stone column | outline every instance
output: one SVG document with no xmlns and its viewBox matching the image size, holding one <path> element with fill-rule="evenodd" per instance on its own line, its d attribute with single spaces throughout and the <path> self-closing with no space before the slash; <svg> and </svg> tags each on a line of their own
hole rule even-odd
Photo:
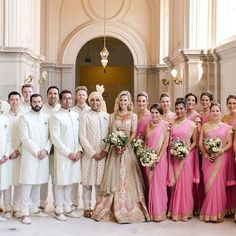
<svg viewBox="0 0 236 236">
<path fill-rule="evenodd" d="M 0 55 L 0 78 L 6 78 L 1 80 L 0 93 L 4 99 L 10 91 L 15 90 L 20 91 L 21 86 L 25 83 L 29 83 L 33 84 L 35 88 L 35 92 L 39 92 L 39 87 L 38 80 L 40 77 L 40 63 L 45 59 L 40 54 L 40 0 L 1 0 L 0 3 Z"/>
<path fill-rule="evenodd" d="M 6 98 L 8 93 L 13 90 L 21 92 L 21 86 L 25 83 L 31 83 L 35 88 L 35 92 L 39 92 L 39 87 L 38 80 L 40 76 L 40 63 L 45 59 L 41 56 L 35 55 L 31 50 L 23 48 L 17 47 L 10 48 L 10 47 L 5 48 L 1 47 L 0 50 L 0 78 L 2 78 L 1 83 L 0 89 L 0 93 L 3 98 Z M 32 80 L 28 80 L 31 76 Z"/>
<path fill-rule="evenodd" d="M 146 66 L 135 66 L 134 75 L 134 97 L 135 99 L 137 95 L 140 91 L 144 91 L 148 92 L 148 67 Z"/>
<path fill-rule="evenodd" d="M 74 65 L 47 63 L 42 63 L 41 66 L 41 74 L 44 70 L 45 71 L 48 73 L 48 77 L 45 83 L 41 84 L 40 89 L 42 95 L 45 96 L 46 96 L 46 92 L 48 87 L 53 85 L 57 86 L 60 90 L 60 91 L 66 89 L 71 90 L 73 95 L 74 95 L 75 88 L 74 77 Z"/>
<path fill-rule="evenodd" d="M 169 73 L 174 68 L 178 71 L 177 76 L 177 80 L 171 76 L 170 82 L 170 86 L 171 96 L 174 98 L 181 96 L 184 96 L 187 92 L 192 92 L 198 96 L 204 91 L 209 91 L 213 93 L 216 99 L 219 99 L 220 94 L 219 87 L 219 56 L 215 52 L 208 50 L 206 53 L 202 50 L 196 50 L 184 49 L 182 50 L 177 50 L 174 54 L 169 57 L 165 57 L 165 61 L 169 68 Z"/>
<path fill-rule="evenodd" d="M 236 40 L 235 40 L 222 45 L 217 47 L 213 53 L 213 54 L 215 58 L 216 55 L 217 59 L 215 63 L 220 64 L 219 76 L 220 84 L 218 87 L 218 91 L 221 93 L 217 95 L 220 97 L 218 101 L 220 102 L 224 113 L 225 112 L 227 111 L 226 104 L 226 99 L 229 94 L 231 94 L 236 95 L 235 77 L 236 59 Z M 220 62 L 219 60 L 220 57 Z"/>
</svg>

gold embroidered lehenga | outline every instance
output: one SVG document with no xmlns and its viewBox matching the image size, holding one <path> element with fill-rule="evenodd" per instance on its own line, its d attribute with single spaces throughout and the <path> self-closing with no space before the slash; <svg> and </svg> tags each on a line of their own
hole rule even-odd
<svg viewBox="0 0 236 236">
<path fill-rule="evenodd" d="M 107 220 L 117 221 L 119 223 L 128 223 L 149 221 L 149 217 L 144 198 L 144 185 L 140 168 L 136 155 L 131 147 L 127 147 L 123 154 L 117 154 L 114 148 L 110 146 L 110 148 L 106 162 L 105 169 L 95 207 L 92 218 L 98 221 Z M 137 116 L 131 111 L 126 117 L 112 114 L 110 122 L 110 133 L 118 129 L 124 131 L 128 137 L 129 137 L 132 132 L 136 132 L 137 126 Z"/>
</svg>

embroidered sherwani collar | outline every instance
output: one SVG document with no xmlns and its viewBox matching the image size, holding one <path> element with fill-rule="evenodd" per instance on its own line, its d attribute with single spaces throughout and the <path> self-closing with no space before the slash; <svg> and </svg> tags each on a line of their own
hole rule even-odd
<svg viewBox="0 0 236 236">
<path fill-rule="evenodd" d="M 61 107 L 60 110 L 63 112 L 67 113 L 71 112 L 71 108 L 67 109 L 65 109 Z"/>
<path fill-rule="evenodd" d="M 10 110 L 9 109 L 9 113 L 11 116 L 15 116 L 16 117 L 20 115 L 21 113 L 19 109 L 17 113 L 15 113 Z"/>
<path fill-rule="evenodd" d="M 39 115 L 38 116 L 41 114 L 42 107 L 41 110 L 38 112 L 37 112 L 32 109 L 28 112 L 30 112 L 35 116 Z"/>
</svg>

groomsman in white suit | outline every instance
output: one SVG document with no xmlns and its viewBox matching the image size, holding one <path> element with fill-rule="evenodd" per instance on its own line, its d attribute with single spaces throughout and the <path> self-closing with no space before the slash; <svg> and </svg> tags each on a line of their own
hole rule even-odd
<svg viewBox="0 0 236 236">
<path fill-rule="evenodd" d="M 92 213 L 91 206 L 91 202 L 92 188 L 94 185 L 96 196 L 97 196 L 99 189 L 104 170 L 105 164 L 105 158 L 107 154 L 107 151 L 105 151 L 105 144 L 102 140 L 108 135 L 109 121 L 109 114 L 105 112 L 100 111 L 103 100 L 103 98 L 101 94 L 97 92 L 92 92 L 89 96 L 88 100 L 91 110 L 85 113 L 81 118 L 80 140 L 84 151 L 82 158 L 81 167 L 81 177 L 83 188 L 84 217 L 90 218 Z"/>
<path fill-rule="evenodd" d="M 63 90 L 60 94 L 59 97 L 61 104 L 60 110 L 52 115 L 50 121 L 50 130 L 52 142 L 54 146 L 54 167 L 55 189 L 55 218 L 59 220 L 63 221 L 67 220 L 66 216 L 71 217 L 79 217 L 78 213 L 72 210 L 71 203 L 71 188 L 72 184 L 80 182 L 80 164 L 79 160 L 81 156 L 82 148 L 79 142 L 79 117 L 78 113 L 71 110 L 72 102 L 72 97 L 71 92 L 67 90 Z"/>
<path fill-rule="evenodd" d="M 19 120 L 22 114 L 20 111 L 21 97 L 20 93 L 15 91 L 11 91 L 8 96 L 8 102 L 10 106 L 10 109 L 5 115 L 9 121 L 10 135 L 10 154 L 9 158 L 10 174 L 10 183 L 11 187 L 6 191 L 7 195 L 6 199 L 7 201 L 7 205 L 11 207 L 5 210 L 4 217 L 8 219 L 10 218 L 12 212 L 14 217 L 19 218 L 21 217 L 20 212 L 20 202 L 21 190 L 21 186 L 19 182 L 21 151 L 21 142 L 19 132 Z M 11 200 L 12 192 L 13 190 L 13 200 Z M 12 204 L 12 210 L 11 208 Z M 13 210 L 13 212 L 10 211 Z"/>
<path fill-rule="evenodd" d="M 87 88 L 84 86 L 78 86 L 76 89 L 75 99 L 76 103 L 76 106 L 73 107 L 72 110 L 77 112 L 78 114 L 79 112 L 80 117 L 86 112 L 90 110 L 90 108 L 87 104 L 86 102 L 88 97 Z M 72 204 L 72 208 L 76 210 L 79 206 L 79 199 L 80 201 L 79 192 L 79 185 L 80 184 L 76 183 L 72 185 L 71 198 Z"/>
<path fill-rule="evenodd" d="M 59 100 L 59 88 L 55 86 L 50 86 L 47 90 L 47 102 L 43 105 L 42 110 L 44 112 L 50 117 L 51 117 L 51 115 L 59 110 L 61 106 L 58 102 Z M 53 203 L 55 207 L 55 198 L 54 179 L 54 175 L 53 171 L 54 167 L 54 150 L 53 145 L 50 152 L 49 161 L 49 173 L 51 177 L 52 181 L 52 185 Z M 39 207 L 41 211 L 44 211 L 46 207 L 47 203 L 48 193 L 48 183 L 44 183 L 46 184 L 42 184 L 40 191 L 40 207 Z"/>
<path fill-rule="evenodd" d="M 10 135 L 9 122 L 6 116 L 4 115 L 0 115 L 0 193 L 4 192 L 3 193 L 4 202 L 5 207 L 4 205 L 6 211 L 11 210 L 11 206 L 9 204 L 7 205 L 6 191 L 9 189 L 10 185 L 10 168 L 9 164 L 10 146 Z M 6 221 L 6 218 L 4 218 L 0 216 L 0 221 Z"/>
<path fill-rule="evenodd" d="M 31 106 L 31 110 L 20 118 L 19 126 L 20 130 L 20 136 L 22 144 L 22 152 L 20 172 L 20 183 L 22 184 L 21 191 L 21 222 L 25 224 L 30 224 L 31 222 L 29 215 L 29 210 L 30 206 L 32 215 L 37 216 L 48 216 L 41 212 L 38 207 L 38 203 L 40 198 L 40 189 L 41 185 L 48 182 L 49 176 L 49 155 L 51 147 L 51 143 L 49 135 L 49 119 L 48 115 L 41 111 L 42 105 L 42 98 L 40 94 L 33 94 L 30 99 Z M 29 204 L 31 199 L 31 205 Z"/>
<path fill-rule="evenodd" d="M 24 100 L 21 105 L 20 108 L 20 109 L 23 114 L 27 112 L 31 109 L 30 98 L 33 93 L 34 93 L 34 89 L 33 85 L 29 84 L 24 84 L 21 89 L 21 92 Z"/>
</svg>

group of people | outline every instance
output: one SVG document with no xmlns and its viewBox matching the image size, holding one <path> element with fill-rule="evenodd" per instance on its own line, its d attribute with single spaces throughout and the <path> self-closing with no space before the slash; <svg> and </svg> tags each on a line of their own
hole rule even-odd
<svg viewBox="0 0 236 236">
<path fill-rule="evenodd" d="M 152 104 L 148 110 L 148 94 L 142 91 L 137 95 L 136 102 L 137 115 L 134 111 L 131 95 L 128 91 L 121 91 L 115 101 L 114 112 L 110 115 L 102 109 L 103 99 L 102 94 L 96 91 L 92 92 L 88 96 L 86 87 L 82 86 L 76 88 L 76 106 L 72 107 L 72 91 L 64 90 L 59 93 L 59 89 L 55 86 L 49 87 L 47 91 L 47 102 L 43 104 L 41 94 L 33 94 L 33 87 L 25 84 L 22 88 L 22 95 L 25 101 L 21 104 L 21 94 L 16 91 L 9 93 L 8 100 L 11 109 L 6 113 L 0 115 L 0 189 L 3 194 L 4 212 L 0 219 L 2 221 L 11 217 L 19 218 L 23 224 L 31 224 L 30 216 L 47 216 L 45 210 L 47 203 L 49 175 L 51 176 L 53 201 L 55 218 L 62 221 L 66 221 L 68 217 L 79 217 L 79 184 L 82 183 L 83 216 L 97 221 L 110 220 L 120 223 L 127 223 L 165 220 L 167 217 L 175 221 L 186 221 L 196 213 L 202 221 L 222 222 L 226 214 L 230 217 L 235 214 L 236 204 L 236 166 L 235 162 L 236 142 L 234 135 L 236 120 L 236 96 L 230 94 L 226 101 L 229 112 L 222 117 L 220 104 L 214 102 L 213 95 L 208 92 L 203 92 L 200 97 L 200 101 L 202 109 L 199 113 L 195 110 L 197 102 L 197 96 L 189 92 L 185 97 L 177 98 L 175 102 L 175 112 L 170 112 L 171 98 L 167 93 L 161 94 L 159 103 Z M 144 145 L 152 150 L 158 158 L 152 167 L 142 166 L 138 156 L 132 146 L 132 140 L 143 137 Z M 128 144 L 121 148 L 105 143 L 104 140 L 111 132 L 122 131 L 128 138 Z M 188 151 L 185 156 L 172 153 L 172 146 L 175 140 L 180 140 L 184 142 Z M 210 138 L 220 140 L 220 148 L 213 153 L 206 147 L 206 140 Z M 94 187 L 97 204 L 92 208 L 92 191 Z"/>
</svg>

